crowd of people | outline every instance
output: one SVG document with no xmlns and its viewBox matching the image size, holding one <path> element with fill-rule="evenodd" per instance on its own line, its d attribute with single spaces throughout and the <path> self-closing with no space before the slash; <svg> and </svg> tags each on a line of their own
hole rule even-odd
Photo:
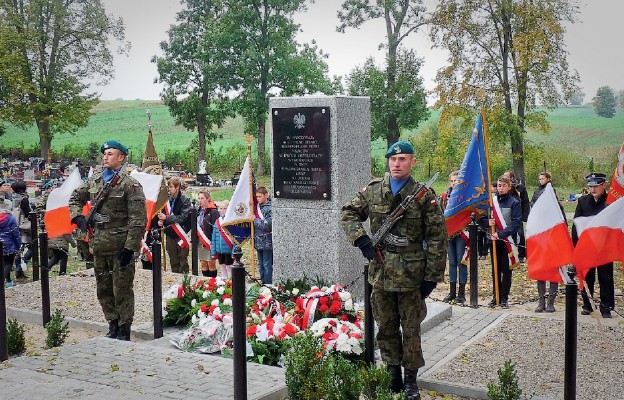
<svg viewBox="0 0 624 400">
<path fill-rule="evenodd" d="M 497 201 L 501 211 L 501 226 L 491 217 L 480 218 L 477 239 L 477 251 L 480 259 L 486 259 L 489 254 L 496 254 L 497 273 L 492 267 L 493 297 L 488 306 L 507 308 L 511 289 L 513 268 L 521 263 L 526 263 L 527 251 L 524 232 L 524 225 L 527 221 L 531 210 L 549 183 L 552 185 L 552 176 L 547 170 L 540 173 L 537 179 L 538 183 L 530 200 L 526 187 L 515 178 L 512 171 L 506 171 L 492 186 L 493 195 Z M 467 270 L 469 242 L 467 229 L 449 237 L 448 254 L 449 276 L 449 293 L 442 301 L 462 304 L 466 301 L 465 290 L 468 274 Z M 593 297 L 596 274 L 601 288 L 599 309 L 603 318 L 611 318 L 611 312 L 614 308 L 614 292 L 613 263 L 592 268 L 586 278 L 586 282 L 590 295 L 582 291 L 583 302 L 582 315 L 589 315 L 593 309 L 589 298 Z M 573 220 L 578 222 L 579 218 L 593 217 L 606 207 L 607 188 L 606 175 L 602 173 L 592 173 L 585 177 L 587 185 L 583 190 L 584 194 L 578 200 Z M 538 303 L 535 312 L 555 312 L 555 301 L 559 286 L 558 282 L 537 281 Z M 454 185 L 458 183 L 457 178 L 459 171 L 453 171 L 449 177 L 449 185 L 447 191 L 440 196 L 440 204 L 443 212 Z M 572 238 L 574 245 L 578 240 L 576 223 L 572 223 Z M 514 251 L 511 246 L 517 248 L 517 260 L 509 257 Z M 559 203 L 561 213 L 565 221 L 566 217 L 563 205 Z"/>
<path fill-rule="evenodd" d="M 152 269 L 152 264 L 148 256 L 154 230 L 162 229 L 171 272 L 189 273 L 189 246 L 191 232 L 196 231 L 199 240 L 198 255 L 203 276 L 216 277 L 219 273 L 224 278 L 231 277 L 232 259 L 232 244 L 220 224 L 228 209 L 228 201 L 214 202 L 209 191 L 203 188 L 194 194 L 198 201 L 196 230 L 191 229 L 191 204 L 189 186 L 178 177 L 172 176 L 166 181 L 169 197 L 163 209 L 158 211 L 148 223 L 145 195 L 141 186 L 124 167 L 129 148 L 117 141 L 110 140 L 101 145 L 102 165 L 72 193 L 69 204 L 71 222 L 76 226 L 74 232 L 53 237 L 48 242 L 48 259 L 46 265 L 50 270 L 59 264 L 59 276 L 67 273 L 70 246 L 75 247 L 88 268 L 93 268 L 96 279 L 97 295 L 105 318 L 109 325 L 107 337 L 130 341 L 134 310 L 134 282 L 136 254 L 140 254 L 143 269 Z M 48 195 L 62 183 L 47 182 L 35 196 L 29 196 L 24 180 L 12 180 L 3 178 L 0 182 L 0 239 L 3 243 L 4 279 L 6 287 L 13 287 L 12 271 L 17 279 L 27 279 L 24 269 L 32 257 L 29 214 L 34 209 L 43 219 Z M 256 249 L 260 263 L 260 278 L 264 284 L 272 284 L 272 219 L 270 194 L 266 188 L 258 187 L 256 194 L 260 214 L 254 222 L 256 235 Z M 88 222 L 83 212 L 88 203 L 93 204 Z"/>
</svg>

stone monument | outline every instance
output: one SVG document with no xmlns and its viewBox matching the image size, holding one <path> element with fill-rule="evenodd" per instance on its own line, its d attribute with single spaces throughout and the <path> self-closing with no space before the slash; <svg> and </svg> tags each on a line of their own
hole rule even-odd
<svg viewBox="0 0 624 400">
<path fill-rule="evenodd" d="M 340 212 L 342 205 L 353 197 L 371 178 L 370 109 L 369 97 L 339 97 L 305 97 L 273 98 L 269 101 L 271 120 L 272 192 L 274 263 L 274 281 L 307 277 L 313 280 L 318 277 L 329 283 L 355 284 L 347 288 L 362 300 L 364 282 L 363 271 L 365 260 L 358 249 L 348 243 L 340 223 Z"/>
</svg>

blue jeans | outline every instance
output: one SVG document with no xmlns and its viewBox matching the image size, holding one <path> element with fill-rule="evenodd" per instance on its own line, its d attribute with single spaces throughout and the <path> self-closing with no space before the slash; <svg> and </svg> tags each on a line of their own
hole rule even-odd
<svg viewBox="0 0 624 400">
<path fill-rule="evenodd" d="M 468 270 L 467 266 L 461 263 L 462 258 L 465 252 L 466 244 L 462 238 L 458 235 L 450 239 L 448 243 L 449 274 L 450 278 L 450 282 L 457 282 L 457 273 L 459 268 L 459 283 L 464 285 L 467 281 L 468 275 Z"/>
<path fill-rule="evenodd" d="M 257 249 L 258 259 L 260 278 L 264 284 L 272 284 L 273 262 L 273 249 L 263 250 Z"/>
</svg>

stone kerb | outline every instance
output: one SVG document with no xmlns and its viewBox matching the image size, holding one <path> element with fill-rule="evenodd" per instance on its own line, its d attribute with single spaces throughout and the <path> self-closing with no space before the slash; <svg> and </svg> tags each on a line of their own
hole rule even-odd
<svg viewBox="0 0 624 400">
<path fill-rule="evenodd" d="M 358 250 L 348 243 L 340 225 L 340 210 L 342 205 L 349 200 L 371 179 L 370 102 L 368 97 L 306 97 L 272 98 L 269 103 L 272 117 L 287 109 L 298 114 L 299 109 L 304 114 L 306 108 L 321 108 L 323 114 L 329 113 L 329 139 L 320 151 L 320 157 L 329 157 L 329 171 L 324 171 L 321 180 L 329 183 L 318 190 L 326 189 L 326 199 L 295 198 L 289 195 L 273 193 L 273 207 L 274 280 L 297 279 L 306 276 L 313 279 L 318 276 L 327 282 L 348 284 L 360 277 L 350 291 L 361 299 L 363 295 L 363 282 L 362 275 L 364 260 Z M 279 183 L 275 179 L 284 179 L 283 171 L 276 171 L 276 157 L 284 157 L 279 142 L 276 147 L 275 139 L 277 132 L 273 122 L 271 126 L 272 180 L 274 192 Z M 300 118 L 294 122 L 303 123 L 304 118 Z M 287 154 L 292 157 L 298 154 Z"/>
</svg>

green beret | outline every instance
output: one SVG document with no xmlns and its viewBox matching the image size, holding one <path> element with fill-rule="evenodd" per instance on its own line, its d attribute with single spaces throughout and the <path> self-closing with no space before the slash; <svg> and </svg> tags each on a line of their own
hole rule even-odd
<svg viewBox="0 0 624 400">
<path fill-rule="evenodd" d="M 120 151 L 125 155 L 127 156 L 128 154 L 128 149 L 126 146 L 119 142 L 115 140 L 109 140 L 105 142 L 101 146 L 100 150 L 102 154 L 103 153 L 108 149 L 116 149 Z"/>
<path fill-rule="evenodd" d="M 387 151 L 385 155 L 385 158 L 389 158 L 393 155 L 402 154 L 414 154 L 414 149 L 412 145 L 408 142 L 406 141 L 398 141 L 390 146 Z"/>
</svg>

